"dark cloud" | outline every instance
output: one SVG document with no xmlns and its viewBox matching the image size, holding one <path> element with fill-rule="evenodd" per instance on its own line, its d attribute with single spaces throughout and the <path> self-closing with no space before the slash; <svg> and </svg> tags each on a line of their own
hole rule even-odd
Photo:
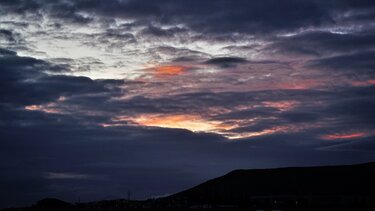
<svg viewBox="0 0 375 211">
<path fill-rule="evenodd" d="M 280 50 L 280 52 L 287 52 L 297 54 L 295 55 L 305 54 L 317 56 L 347 53 L 352 52 L 360 52 L 366 50 L 370 50 L 375 47 L 375 34 L 371 31 L 367 31 L 357 32 L 346 34 L 341 34 L 328 32 L 318 31 L 314 31 L 300 34 L 282 39 L 274 43 L 271 48 Z"/>
<path fill-rule="evenodd" d="M 316 113 L 310 112 L 301 112 L 295 111 L 297 112 L 289 112 L 282 114 L 282 117 L 289 121 L 290 122 L 296 123 L 307 122 L 313 122 L 317 121 L 319 117 L 318 116 Z"/>
<path fill-rule="evenodd" d="M 335 4 L 333 4 L 336 8 L 341 9 L 348 9 L 359 8 L 363 9 L 367 8 L 370 9 L 375 7 L 375 6 L 374 2 L 370 0 L 359 1 L 343 0 L 345 1 L 336 0 L 331 2 Z"/>
<path fill-rule="evenodd" d="M 375 157 L 373 153 L 375 148 L 374 136 L 369 136 L 371 137 L 367 137 L 359 139 L 355 141 L 345 142 L 337 144 L 330 146 L 321 147 L 320 150 L 331 151 L 341 151 L 351 152 L 355 151 L 359 152 L 368 153 L 368 157 L 372 159 Z"/>
<path fill-rule="evenodd" d="M 14 39 L 12 31 L 3 29 L 0 29 L 0 34 L 1 38 L 2 38 L 8 41 L 9 42 L 15 42 L 15 37 Z"/>
<path fill-rule="evenodd" d="M 18 0 L 13 1 L 11 0 L 4 0 L 3 2 L 2 0 L 0 5 L 2 10 L 6 10 L 8 12 L 17 13 L 34 12 L 42 7 L 42 5 L 37 1 Z"/>
<path fill-rule="evenodd" d="M 1 48 L 0 48 L 0 55 L 11 56 L 15 56 L 18 54 L 14 51 L 9 50 Z"/>
<path fill-rule="evenodd" d="M 39 2 L 40 1 L 18 1 L 17 3 L 5 2 L 1 4 L 9 11 L 20 12 L 43 9 L 52 15 L 62 19 L 69 20 L 86 24 L 91 19 L 87 17 L 83 17 L 80 13 L 84 12 L 113 18 L 116 17 L 143 19 L 161 23 L 179 23 L 184 24 L 195 31 L 213 33 L 231 33 L 235 32 L 256 34 L 277 31 L 295 30 L 303 27 L 318 26 L 327 23 L 333 23 L 331 11 L 332 13 L 337 8 L 354 8 L 356 9 L 367 8 L 374 3 L 360 4 L 353 6 L 351 2 L 332 1 L 328 3 L 324 1 L 302 1 L 290 0 L 282 3 L 276 0 L 258 1 L 248 1 L 242 0 L 234 2 L 233 1 L 223 0 L 213 2 L 207 0 L 196 2 L 176 1 L 164 0 L 156 2 L 147 0 L 136 1 L 132 0 L 128 1 L 121 1 L 113 0 L 104 2 L 99 0 L 91 1 L 81 0 L 77 1 Z M 213 13 L 210 11 L 218 11 Z"/>
<path fill-rule="evenodd" d="M 367 95 L 363 94 L 356 97 L 349 98 L 336 101 L 331 104 L 327 109 L 327 113 L 329 113 L 332 115 L 338 115 L 342 117 L 347 119 L 353 126 L 358 125 L 363 128 L 372 128 L 375 122 L 373 121 L 375 116 L 374 105 L 375 107 L 374 94 Z M 374 91 L 374 87 L 369 87 L 367 91 Z"/>
<path fill-rule="evenodd" d="M 48 13 L 50 17 L 54 18 L 61 19 L 72 22 L 72 23 L 81 24 L 86 24 L 90 23 L 93 19 L 92 17 L 84 16 L 80 14 L 76 10 L 75 6 L 69 2 L 61 1 L 57 1 L 55 2 L 47 5 L 45 9 Z"/>
<path fill-rule="evenodd" d="M 224 68 L 232 67 L 237 65 L 238 64 L 242 64 L 247 62 L 247 60 L 243 58 L 235 57 L 219 57 L 217 58 L 213 58 L 206 61 L 205 62 L 206 64 L 215 65 Z"/>
<path fill-rule="evenodd" d="M 2 103 L 10 103 L 18 105 L 27 105 L 44 103 L 50 101 L 52 101 L 64 95 L 82 94 L 87 93 L 97 93 L 104 92 L 108 89 L 101 84 L 86 77 L 79 77 L 60 75 L 49 75 L 45 72 L 52 72 L 57 73 L 65 70 L 65 68 L 58 65 L 51 64 L 43 60 L 39 60 L 31 57 L 20 57 L 10 51 L 7 51 L 5 56 L 0 57 L 0 79 L 2 82 L 0 86 L 1 87 L 0 96 Z"/>
<path fill-rule="evenodd" d="M 374 74 L 375 64 L 374 60 L 375 52 L 373 51 L 366 51 L 362 52 L 356 53 L 329 57 L 325 58 L 317 59 L 309 62 L 306 66 L 312 67 L 335 71 L 347 74 L 350 76 L 357 76 L 359 77 L 365 75 L 373 76 Z"/>
</svg>

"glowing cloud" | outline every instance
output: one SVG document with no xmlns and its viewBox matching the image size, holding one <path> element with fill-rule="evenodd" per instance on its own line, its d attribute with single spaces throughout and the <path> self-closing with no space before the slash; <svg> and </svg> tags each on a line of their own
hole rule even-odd
<svg viewBox="0 0 375 211">
<path fill-rule="evenodd" d="M 24 108 L 25 110 L 34 111 L 39 111 L 47 113 L 54 113 L 58 114 L 65 113 L 58 108 L 58 104 L 54 102 L 49 103 L 40 105 L 33 105 L 25 106 Z M 66 97 L 62 96 L 60 96 L 57 101 L 58 102 L 62 102 L 66 100 Z"/>
<path fill-rule="evenodd" d="M 55 106 L 53 105 L 55 104 L 51 103 L 46 106 L 40 105 L 33 105 L 25 106 L 24 108 L 25 110 L 34 111 L 41 111 L 47 113 L 62 113 L 57 109 L 49 107 L 51 106 Z"/>
<path fill-rule="evenodd" d="M 232 139 L 240 139 L 256 137 L 266 135 L 270 135 L 279 132 L 283 130 L 283 128 L 274 127 L 274 128 L 262 130 L 260 131 L 252 132 L 236 133 L 232 133 L 224 134 L 227 138 Z"/>
<path fill-rule="evenodd" d="M 355 133 L 337 133 L 324 135 L 320 136 L 322 139 L 329 140 L 333 140 L 348 139 L 352 139 L 361 138 L 366 136 L 369 134 L 362 132 L 357 132 Z"/>
</svg>

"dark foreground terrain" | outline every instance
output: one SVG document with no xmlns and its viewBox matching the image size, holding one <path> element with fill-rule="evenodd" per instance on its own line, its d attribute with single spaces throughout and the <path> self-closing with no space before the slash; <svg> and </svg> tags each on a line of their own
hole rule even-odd
<svg viewBox="0 0 375 211">
<path fill-rule="evenodd" d="M 233 171 L 221 177 L 213 179 L 187 190 L 164 198 L 141 201 L 129 201 L 124 199 L 72 204 L 55 199 L 43 199 L 31 207 L 6 209 L 5 210 L 49 211 L 84 210 L 101 210 L 106 211 L 129 210 L 250 210 L 354 210 L 375 210 L 375 162 L 365 164 L 341 166 L 313 167 L 248 170 L 239 170 Z"/>
</svg>

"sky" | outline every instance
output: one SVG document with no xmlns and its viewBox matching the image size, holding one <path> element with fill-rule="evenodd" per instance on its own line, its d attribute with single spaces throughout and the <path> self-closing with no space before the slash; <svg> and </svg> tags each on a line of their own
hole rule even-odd
<svg viewBox="0 0 375 211">
<path fill-rule="evenodd" d="M 375 1 L 371 0 L 235 0 L 16 0 L 0 0 L 0 207 L 27 206 L 44 197 L 55 197 L 72 202 L 105 199 L 126 198 L 129 189 L 133 199 L 142 199 L 172 194 L 236 169 L 347 164 L 375 161 Z"/>
</svg>

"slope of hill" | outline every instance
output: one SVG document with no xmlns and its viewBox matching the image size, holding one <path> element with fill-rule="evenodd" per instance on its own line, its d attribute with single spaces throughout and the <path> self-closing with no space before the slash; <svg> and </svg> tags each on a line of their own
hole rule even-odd
<svg viewBox="0 0 375 211">
<path fill-rule="evenodd" d="M 375 196 L 375 162 L 363 164 L 340 166 L 310 167 L 299 167 L 272 169 L 240 170 L 236 170 L 231 172 L 226 175 L 208 181 L 195 187 L 168 197 L 170 199 L 182 199 L 197 203 L 235 203 L 242 200 L 248 200 L 249 198 L 264 197 L 285 197 L 292 196 L 296 197 L 331 196 Z"/>
</svg>

